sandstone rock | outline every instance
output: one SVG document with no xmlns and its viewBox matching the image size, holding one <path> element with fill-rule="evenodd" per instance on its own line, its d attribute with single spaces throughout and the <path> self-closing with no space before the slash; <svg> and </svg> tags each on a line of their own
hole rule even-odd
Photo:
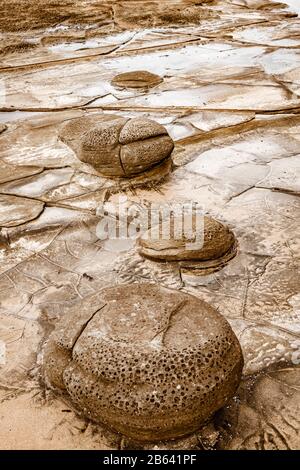
<svg viewBox="0 0 300 470">
<path fill-rule="evenodd" d="M 114 115 L 94 114 L 69 120 L 60 127 L 59 133 L 59 137 L 62 141 L 73 149 L 77 153 L 79 149 L 81 142 L 82 136 L 96 126 L 102 123 L 107 123 L 111 121 L 115 121 L 121 119 L 120 116 Z"/>
<path fill-rule="evenodd" d="M 2 194 L 4 195 L 0 195 L 0 227 L 13 227 L 24 223 L 34 219 L 39 216 L 43 209 L 44 203 L 33 199 L 20 197 L 10 195 L 6 195 Z"/>
<path fill-rule="evenodd" d="M 6 163 L 0 160 L 0 184 L 15 180 L 17 180 L 37 174 L 43 172 L 43 168 L 44 167 L 19 165 L 15 166 Z"/>
<path fill-rule="evenodd" d="M 300 423 L 299 409 L 300 391 L 299 385 L 300 375 L 300 366 L 295 364 L 284 363 L 273 368 L 269 368 L 256 375 L 247 377 L 240 385 L 237 400 L 232 400 L 218 415 L 216 422 L 220 435 L 218 449 L 235 450 L 298 450 L 300 446 L 300 437 L 299 433 Z M 232 423 L 229 429 L 227 423 Z"/>
<path fill-rule="evenodd" d="M 112 80 L 111 83 L 113 86 L 121 88 L 149 88 L 159 84 L 164 80 L 161 77 L 155 74 L 151 73 L 147 71 L 131 71 L 133 72 L 128 72 L 116 75 Z"/>
<path fill-rule="evenodd" d="M 0 134 L 6 130 L 7 129 L 7 125 L 3 124 L 0 124 Z"/>
<path fill-rule="evenodd" d="M 126 122 L 126 119 L 122 119 L 100 124 L 88 131 L 83 135 L 79 152 L 79 159 L 84 162 L 89 164 L 98 170 L 103 174 L 107 176 L 123 176 L 124 172 L 121 159 L 120 157 L 121 147 L 118 140 L 122 128 Z"/>
<path fill-rule="evenodd" d="M 197 260 L 203 261 L 221 258 L 232 249 L 235 243 L 235 239 L 233 234 L 226 226 L 210 217 L 206 216 L 196 216 L 197 220 L 195 226 L 200 230 L 204 230 L 203 237 L 199 236 L 199 243 L 196 241 L 196 230 L 185 230 L 183 234 L 179 233 L 178 235 L 170 234 L 169 225 L 165 223 L 161 223 L 145 232 L 138 240 L 139 251 L 142 256 L 149 257 L 154 259 L 172 261 Z M 181 226 L 182 220 L 175 216 L 174 221 L 174 225 Z M 194 248 L 192 243 L 195 243 Z"/>
<path fill-rule="evenodd" d="M 121 147 L 120 158 L 126 175 L 133 175 L 141 173 L 146 169 L 149 169 L 169 157 L 174 147 L 172 140 L 168 135 L 166 135 L 156 138 L 150 138 L 143 140 L 130 143 Z"/>
<path fill-rule="evenodd" d="M 147 284 L 114 287 L 104 290 L 95 297 L 89 308 L 84 308 L 76 313 L 69 312 L 59 323 L 44 348 L 44 364 L 46 379 L 55 387 L 64 388 L 72 400 L 84 414 L 96 421 L 104 423 L 131 438 L 142 441 L 155 441 L 183 436 L 194 431 L 233 396 L 240 381 L 243 364 L 243 359 L 239 343 L 227 321 L 213 308 L 204 302 L 190 295 Z"/>
<path fill-rule="evenodd" d="M 137 141 L 159 136 L 166 135 L 167 133 L 166 129 L 160 124 L 155 121 L 150 120 L 146 118 L 138 118 L 134 119 L 128 120 L 120 132 L 119 141 L 123 145 L 132 143 Z"/>
<path fill-rule="evenodd" d="M 172 140 L 163 126 L 151 120 L 144 118 L 127 119 L 116 116 L 108 116 L 107 120 L 102 115 L 97 122 L 97 117 L 82 118 L 76 119 L 63 126 L 58 136 L 73 149 L 80 160 L 91 165 L 100 173 L 108 177 L 114 177 L 125 178 L 132 177 L 150 169 L 170 156 L 174 147 Z"/>
</svg>

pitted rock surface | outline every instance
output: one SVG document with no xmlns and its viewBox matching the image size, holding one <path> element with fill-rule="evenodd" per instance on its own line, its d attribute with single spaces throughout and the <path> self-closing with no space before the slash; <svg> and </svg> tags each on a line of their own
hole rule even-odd
<svg viewBox="0 0 300 470">
<path fill-rule="evenodd" d="M 277 370 L 295 367 L 299 351 L 300 299 L 299 259 L 300 173 L 299 137 L 300 121 L 299 72 L 300 68 L 299 1 L 237 0 L 178 0 L 171 2 L 158 1 L 80 0 L 2 0 L 0 20 L 3 37 L 0 49 L 3 78 L 0 82 L 1 109 L 0 120 L 7 128 L 0 136 L 0 192 L 5 197 L 1 203 L 0 264 L 0 347 L 1 353 L 0 382 L 0 441 L 4 449 L 125 449 L 125 441 L 95 425 L 69 411 L 64 413 L 64 401 L 39 387 L 37 363 L 41 343 L 69 306 L 75 304 L 80 315 L 82 301 L 89 295 L 115 283 L 153 282 L 166 287 L 190 292 L 214 306 L 228 319 L 242 346 L 245 361 L 244 374 L 251 379 L 244 396 L 233 400 L 239 412 L 225 415 L 224 424 L 230 439 L 222 444 L 221 449 L 300 448 L 299 373 Z M 239 254 L 228 267 L 211 276 L 206 269 L 219 260 L 158 262 L 141 257 L 129 246 L 121 252 L 112 251 L 112 243 L 98 239 L 96 230 L 99 220 L 99 209 L 107 200 L 111 204 L 108 216 L 113 216 L 113 205 L 119 200 L 118 192 L 125 191 L 130 204 L 137 205 L 137 209 L 163 203 L 164 207 L 180 204 L 186 200 L 198 202 L 205 213 L 229 224 L 238 238 Z M 123 117 L 146 116 L 163 124 L 176 142 L 176 151 L 172 156 L 177 169 L 163 182 L 160 167 L 171 164 L 171 158 L 133 178 L 108 178 L 99 176 L 94 168 L 75 159 L 75 153 L 57 138 L 58 126 L 81 116 L 108 119 L 113 113 Z M 109 86 L 111 79 L 117 74 L 141 69 L 148 70 L 164 77 L 164 82 L 152 88 L 128 89 Z M 164 449 L 182 448 L 179 443 L 168 441 Z M 205 265 L 205 277 L 199 280 L 198 271 Z M 205 442 L 197 431 L 195 439 L 198 444 Z M 190 265 L 197 265 L 196 277 L 190 271 Z M 209 448 L 217 441 L 205 438 Z M 12 4 L 18 13 L 18 22 L 12 12 Z M 156 175 L 145 184 L 151 170 Z"/>
<path fill-rule="evenodd" d="M 138 240 L 139 253 L 143 256 L 160 260 L 174 261 L 195 260 L 203 261 L 221 258 L 234 248 L 235 244 L 235 238 L 233 233 L 224 225 L 218 221 L 208 216 L 196 216 L 194 219 L 194 225 L 190 227 L 186 227 L 182 225 L 182 218 L 176 217 L 173 220 L 173 227 L 182 227 L 182 230 L 177 230 L 170 231 L 170 224 L 163 221 L 146 231 Z M 198 231 L 203 230 L 201 235 Z"/>
<path fill-rule="evenodd" d="M 114 77 L 111 82 L 113 86 L 121 88 L 149 88 L 159 84 L 164 80 L 159 76 L 147 71 L 133 71 L 119 74 Z"/>
<path fill-rule="evenodd" d="M 94 117 L 77 118 L 63 126 L 59 134 L 60 139 L 73 149 L 80 160 L 91 165 L 100 173 L 108 177 L 128 178 L 142 173 L 154 167 L 170 157 L 174 147 L 173 141 L 164 127 L 157 122 L 144 118 L 128 119 L 116 116 L 107 116 Z"/>
<path fill-rule="evenodd" d="M 141 441 L 152 441 L 178 437 L 192 432 L 200 427 L 216 410 L 220 408 L 233 396 L 240 381 L 243 364 L 243 359 L 239 343 L 227 321 L 213 308 L 204 302 L 190 295 L 147 284 L 138 284 L 110 288 L 95 296 L 88 310 L 83 306 L 81 312 L 70 312 L 56 328 L 45 347 L 44 358 L 46 379 L 54 386 L 66 390 L 75 404 L 89 417 L 98 422 L 102 422 L 128 436 Z"/>
<path fill-rule="evenodd" d="M 114 121 L 121 119 L 120 116 L 114 115 L 95 114 L 95 115 L 86 116 L 73 119 L 68 121 L 61 126 L 59 133 L 59 137 L 62 141 L 68 145 L 76 152 L 77 152 L 80 145 L 80 140 L 83 135 L 88 131 L 98 124 L 107 122 Z"/>
</svg>

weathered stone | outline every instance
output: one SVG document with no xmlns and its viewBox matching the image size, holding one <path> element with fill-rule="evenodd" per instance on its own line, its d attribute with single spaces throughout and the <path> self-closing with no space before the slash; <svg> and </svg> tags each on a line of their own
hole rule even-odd
<svg viewBox="0 0 300 470">
<path fill-rule="evenodd" d="M 119 138 L 119 142 L 124 145 L 125 144 L 129 144 L 141 140 L 148 139 L 152 137 L 156 137 L 164 135 L 168 135 L 166 129 L 160 124 L 155 121 L 144 118 L 137 118 L 128 120 L 121 130 Z"/>
<path fill-rule="evenodd" d="M 77 304 L 67 310 L 66 316 L 61 323 L 52 334 L 51 339 L 47 345 L 46 353 L 47 361 L 45 361 L 45 369 L 48 382 L 53 386 L 64 389 L 63 373 L 66 368 L 72 359 L 72 350 L 81 333 L 93 315 L 105 305 L 102 300 L 100 294 L 95 294 L 82 300 L 79 305 Z"/>
<path fill-rule="evenodd" d="M 163 81 L 161 77 L 157 75 L 147 71 L 131 71 L 133 72 L 128 72 L 116 75 L 112 80 L 111 83 L 113 86 L 121 88 L 149 88 L 157 85 Z"/>
<path fill-rule="evenodd" d="M 0 184 L 15 180 L 18 180 L 28 176 L 31 176 L 42 172 L 44 167 L 32 166 L 26 166 L 22 165 L 14 166 L 6 163 L 0 160 Z"/>
<path fill-rule="evenodd" d="M 190 295 L 169 290 L 155 285 L 139 284 L 111 288 L 103 291 L 98 305 L 78 312 L 64 317 L 50 337 L 44 351 L 44 365 L 47 379 L 56 387 L 65 388 L 71 398 L 86 415 L 96 421 L 105 423 L 114 429 L 134 439 L 145 441 L 154 441 L 182 436 L 194 431 L 218 409 L 222 407 L 233 395 L 240 381 L 243 359 L 239 343 L 227 321 L 214 309 L 204 302 Z"/>
<path fill-rule="evenodd" d="M 3 124 L 0 124 L 0 134 L 6 130 L 7 129 L 7 125 Z"/>
<path fill-rule="evenodd" d="M 218 449 L 235 450 L 298 450 L 300 446 L 299 428 L 300 424 L 299 409 L 300 391 L 299 387 L 300 371 L 299 365 L 287 363 L 275 368 L 269 368 L 256 375 L 247 377 L 240 385 L 237 400 L 232 400 L 218 415 L 216 422 L 220 435 Z M 227 423 L 232 423 L 229 429 Z M 299 357 L 299 352 L 294 354 Z"/>
<path fill-rule="evenodd" d="M 155 259 L 173 261 L 196 260 L 204 261 L 221 258 L 232 249 L 235 243 L 235 238 L 233 233 L 226 226 L 212 218 L 207 216 L 198 216 L 194 220 L 196 229 L 204 230 L 203 236 L 191 227 L 191 231 L 184 227 L 183 233 L 177 234 L 174 230 L 170 232 L 170 225 L 163 222 L 145 232 L 138 240 L 139 251 L 141 255 Z M 182 222 L 181 218 L 175 217 L 173 226 L 181 227 Z M 196 241 L 199 236 L 199 242 Z"/>
<path fill-rule="evenodd" d="M 42 212 L 44 205 L 42 202 L 32 199 L 19 197 L 8 195 L 0 195 L 0 227 L 13 227 L 24 223 L 34 219 Z"/>
<path fill-rule="evenodd" d="M 66 144 L 70 147 L 77 153 L 81 143 L 82 136 L 87 132 L 91 130 L 96 126 L 103 123 L 108 123 L 111 121 L 121 120 L 120 116 L 99 114 L 91 114 L 93 115 L 81 117 L 74 119 L 68 121 L 62 125 L 59 131 L 59 138 Z"/>
<path fill-rule="evenodd" d="M 124 176 L 124 171 L 122 167 L 122 162 L 120 158 L 120 153 L 121 147 L 118 140 L 120 132 L 126 121 L 124 118 L 116 121 L 100 124 L 88 131 L 83 135 L 80 150 L 78 155 L 80 160 L 91 165 L 104 175 L 111 176 Z"/>
<path fill-rule="evenodd" d="M 60 138 L 74 150 L 80 160 L 91 165 L 100 173 L 108 177 L 116 177 L 123 178 L 132 177 L 150 169 L 170 156 L 174 147 L 173 142 L 165 128 L 157 122 L 144 118 L 137 118 L 129 120 L 121 117 L 109 116 L 106 121 L 101 115 L 99 121 L 95 117 L 85 118 L 80 118 L 64 125 L 59 134 Z"/>
<path fill-rule="evenodd" d="M 0 136 L 0 184 L 26 177 L 15 185 L 26 185 L 29 176 L 42 171 L 74 165 L 74 174 L 70 183 L 62 185 L 54 177 L 52 189 L 37 197 L 44 173 L 26 188 L 30 199 L 46 198 L 48 207 L 33 221 L 0 230 L 0 311 L 1 412 L 0 441 L 5 449 L 124 448 L 120 443 L 108 444 L 103 428 L 75 417 L 63 399 L 52 400 L 53 393 L 37 387 L 40 382 L 36 361 L 41 342 L 70 304 L 76 304 L 80 313 L 82 298 L 112 283 L 106 280 L 133 283 L 141 279 L 192 292 L 218 309 L 229 321 L 242 345 L 245 362 L 244 374 L 258 374 L 246 381 L 242 393 L 232 401 L 237 413 L 225 413 L 222 429 L 197 432 L 197 440 L 205 449 L 215 447 L 216 433 L 225 430 L 228 438 L 219 442 L 222 449 L 240 449 L 299 448 L 299 371 L 293 381 L 289 378 L 299 355 L 300 286 L 298 269 L 300 200 L 299 195 L 299 96 L 300 46 L 299 27 L 300 2 L 296 0 L 273 1 L 259 0 L 179 0 L 167 3 L 156 0 L 88 2 L 84 0 L 14 0 L 19 21 L 12 15 L 12 2 L 2 2 L 6 13 L 0 16 L 3 34 L 1 65 L 4 76 L 0 81 L 1 121 L 9 127 Z M 229 224 L 239 241 L 239 255 L 223 271 L 207 276 L 208 270 L 221 259 L 198 261 L 152 262 L 130 249 L 117 257 L 109 243 L 98 240 L 95 228 L 100 219 L 93 216 L 106 199 L 115 204 L 122 189 L 133 204 L 180 204 L 187 200 L 198 202 L 204 212 Z M 130 117 L 143 115 L 162 123 L 176 142 L 175 162 L 176 170 L 162 185 L 155 184 L 170 159 L 132 178 L 95 177 L 96 170 L 77 160 L 73 151 L 57 139 L 58 125 L 80 116 L 109 119 L 111 112 Z M 153 88 L 127 89 L 109 87 L 109 81 L 118 73 L 140 69 L 152 71 L 164 77 L 164 82 Z M 166 449 L 185 448 L 175 440 L 164 444 Z M 10 206 L 12 217 L 26 216 Z M 106 17 L 98 3 L 108 4 Z M 193 265 L 197 271 L 196 276 L 185 271 Z M 204 280 L 198 277 L 199 266 L 205 273 Z M 145 188 L 135 191 L 137 179 Z M 150 171 L 155 173 L 155 180 L 148 181 Z M 14 34 L 5 34 L 12 27 Z"/>
<path fill-rule="evenodd" d="M 171 154 L 174 146 L 172 140 L 168 135 L 163 135 L 165 136 L 156 137 L 130 143 L 121 147 L 121 151 L 120 155 L 123 167 L 126 175 L 133 175 L 142 173 L 146 169 L 150 168 L 164 160 Z"/>
</svg>

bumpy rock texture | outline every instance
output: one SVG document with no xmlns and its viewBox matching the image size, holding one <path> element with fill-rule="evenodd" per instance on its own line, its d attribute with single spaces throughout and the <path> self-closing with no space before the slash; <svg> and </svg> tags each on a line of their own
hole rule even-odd
<svg viewBox="0 0 300 470">
<path fill-rule="evenodd" d="M 229 321 L 242 346 L 247 376 L 259 373 L 263 393 L 249 392 L 249 401 L 258 419 L 251 420 L 243 401 L 235 400 L 241 419 L 235 420 L 231 414 L 224 419 L 229 438 L 221 448 L 300 448 L 299 388 L 296 382 L 281 372 L 272 376 L 272 401 L 269 385 L 270 367 L 298 361 L 300 311 L 299 240 L 300 197 L 299 170 L 300 102 L 299 75 L 300 71 L 299 0 L 243 0 L 227 1 L 175 0 L 166 12 L 163 1 L 69 0 L 0 0 L 0 24 L 4 37 L 0 48 L 2 75 L 0 82 L 1 121 L 8 129 L 0 135 L 0 193 L 17 199 L 6 198 L 0 208 L 0 362 L 6 360 L 0 367 L 0 449 L 120 449 L 119 436 L 112 443 L 108 432 L 73 413 L 64 413 L 66 404 L 59 398 L 46 400 L 36 367 L 38 350 L 51 328 L 72 304 L 80 312 L 87 297 L 112 283 L 150 282 L 195 294 L 219 310 Z M 96 212 L 103 200 L 119 200 L 111 194 L 121 185 L 135 188 L 126 194 L 134 204 L 181 204 L 187 200 L 199 203 L 204 212 L 231 226 L 239 242 L 239 254 L 222 270 L 204 276 L 183 275 L 183 264 L 209 265 L 214 261 L 153 262 L 130 249 L 120 257 L 96 237 Z M 70 148 L 56 138 L 59 124 L 81 117 L 95 117 L 95 113 L 107 119 L 114 113 L 125 118 L 144 116 L 163 124 L 177 144 L 172 157 L 176 167 L 169 177 L 157 184 L 163 163 L 152 170 L 158 178 L 145 188 L 145 172 L 134 178 L 109 179 L 96 174 L 93 168 L 81 163 Z M 111 81 L 117 74 L 143 68 L 164 77 L 164 83 L 147 90 L 121 90 L 111 86 Z M 144 184 L 137 190 L 136 177 Z"/>
<path fill-rule="evenodd" d="M 155 74 L 151 73 L 147 71 L 134 71 L 130 72 L 126 72 L 121 74 L 116 75 L 111 82 L 113 86 L 123 88 L 149 88 L 157 85 L 163 81 L 161 77 Z"/>
<path fill-rule="evenodd" d="M 214 309 L 204 302 L 190 295 L 176 292 L 150 284 L 139 284 L 108 289 L 97 295 L 91 307 L 74 315 L 70 314 L 62 320 L 50 338 L 44 352 L 44 365 L 47 379 L 55 386 L 66 389 L 74 402 L 92 419 L 105 423 L 122 433 L 138 440 L 158 440 L 177 437 L 194 431 L 233 395 L 240 381 L 243 364 L 243 359 L 239 343 L 227 321 Z"/>
<path fill-rule="evenodd" d="M 105 120 L 100 120 L 81 118 L 63 126 L 60 132 L 60 138 L 74 149 L 78 158 L 82 161 L 89 164 L 102 174 L 111 177 L 132 177 L 152 168 L 166 159 L 171 155 L 174 145 L 166 129 L 157 122 L 144 118 L 129 119 L 112 116 Z"/>
<path fill-rule="evenodd" d="M 160 260 L 174 261 L 189 260 L 208 260 L 221 258 L 234 248 L 235 240 L 233 233 L 226 226 L 210 217 L 206 216 L 195 216 L 190 220 L 189 216 L 186 219 L 186 226 L 182 218 L 176 217 L 172 219 L 170 234 L 170 224 L 164 221 L 144 233 L 138 240 L 139 251 L 141 255 Z"/>
</svg>

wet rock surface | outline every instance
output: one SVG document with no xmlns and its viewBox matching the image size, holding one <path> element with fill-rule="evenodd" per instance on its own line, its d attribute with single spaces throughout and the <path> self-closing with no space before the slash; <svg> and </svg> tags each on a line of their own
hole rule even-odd
<svg viewBox="0 0 300 470">
<path fill-rule="evenodd" d="M 218 428 L 220 432 L 219 448 L 246 450 L 252 449 L 259 450 L 298 450 L 299 446 L 299 380 L 300 368 L 287 366 L 275 370 L 271 370 L 265 375 L 259 375 L 244 382 L 240 390 L 238 398 L 239 403 L 233 403 L 221 412 L 218 418 Z M 234 423 L 234 429 L 229 429 L 227 425 L 228 422 Z"/>
<path fill-rule="evenodd" d="M 71 145 L 75 150 L 79 159 L 95 168 L 100 174 L 111 177 L 122 177 L 124 178 L 134 176 L 143 172 L 158 164 L 169 157 L 174 147 L 173 141 L 169 136 L 166 129 L 160 124 L 145 118 L 137 118 L 129 120 L 122 118 L 117 119 L 101 120 L 92 127 L 90 127 L 90 119 L 86 123 L 83 117 L 80 120 L 67 125 L 61 130 L 60 138 L 67 143 L 70 141 Z"/>
<path fill-rule="evenodd" d="M 188 434 L 196 430 L 218 409 L 232 397 L 240 381 L 243 364 L 242 353 L 238 342 L 228 323 L 218 312 L 197 298 L 183 293 L 177 293 L 154 285 L 140 284 L 112 288 L 103 291 L 98 304 L 94 309 L 67 316 L 57 327 L 46 348 L 44 356 L 46 376 L 53 386 L 66 389 L 72 399 L 87 416 L 99 422 L 103 422 L 126 435 L 141 441 L 156 441 Z"/>
<path fill-rule="evenodd" d="M 67 409 L 64 402 L 41 389 L 38 364 L 41 345 L 67 309 L 79 310 L 88 296 L 114 284 L 150 282 L 179 291 L 193 293 L 223 313 L 240 341 L 245 361 L 243 384 L 267 379 L 268 393 L 286 410 L 291 409 L 290 392 L 298 400 L 294 382 L 280 373 L 280 380 L 288 385 L 277 388 L 277 374 L 269 381 L 270 369 L 297 368 L 299 341 L 299 179 L 297 175 L 299 164 L 299 6 L 296 0 L 278 2 L 258 0 L 199 2 L 173 2 L 168 15 L 155 0 L 141 10 L 141 2 L 111 2 L 75 2 L 60 2 L 60 11 L 54 10 L 46 0 L 40 9 L 37 2 L 16 0 L 18 23 L 12 13 L 12 2 L 0 1 L 0 22 L 5 44 L 1 47 L 0 120 L 8 128 L 0 135 L 0 195 L 17 198 L 8 210 L 7 199 L 1 207 L 2 221 L 15 221 L 14 226 L 1 225 L 0 242 L 0 373 L 1 448 L 90 448 L 113 449 L 127 447 L 115 434 Z M 97 212 L 105 200 L 114 206 L 119 196 L 118 191 L 124 191 L 130 203 L 148 207 L 149 203 L 178 204 L 193 200 L 210 216 L 230 227 L 238 240 L 238 254 L 219 271 L 211 270 L 207 260 L 203 276 L 193 275 L 192 261 L 160 263 L 141 257 L 135 248 L 117 251 L 96 235 L 101 216 Z M 172 155 L 175 170 L 162 180 L 160 167 L 145 188 L 145 172 L 133 178 L 111 180 L 77 159 L 73 150 L 58 139 L 61 126 L 82 117 L 93 120 L 98 115 L 128 119 L 145 117 L 163 125 L 176 144 Z M 226 419 L 227 432 L 220 446 L 226 449 L 271 447 L 272 436 L 279 448 L 300 448 L 299 434 L 275 420 L 275 415 L 285 417 L 285 413 L 275 413 L 266 403 L 263 392 L 256 395 L 255 420 L 238 420 L 230 413 Z M 164 81 L 149 89 L 118 89 L 110 84 L 114 76 L 141 68 L 160 76 Z M 163 448 L 174 446 L 216 448 L 221 432 L 214 420 L 190 440 L 156 443 Z M 299 428 L 298 413 L 293 411 L 293 419 L 287 418 L 295 429 Z M 243 399 L 234 401 L 241 416 L 245 408 Z M 285 443 L 271 431 L 268 422 L 277 427 Z M 141 187 L 131 186 L 130 180 L 138 178 Z M 247 389 L 252 397 L 255 387 Z"/>
</svg>

